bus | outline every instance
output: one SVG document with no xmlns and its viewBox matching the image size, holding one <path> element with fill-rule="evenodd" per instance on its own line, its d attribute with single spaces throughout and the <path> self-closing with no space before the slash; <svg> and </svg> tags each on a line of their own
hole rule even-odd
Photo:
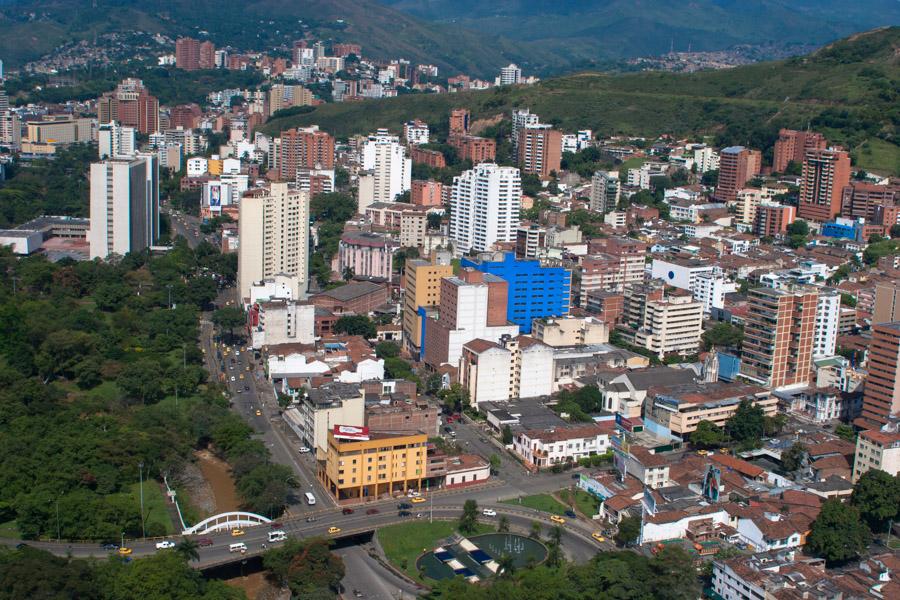
<svg viewBox="0 0 900 600">
<path fill-rule="evenodd" d="M 316 500 L 313 494 L 309 492 L 304 493 L 305 497 L 305 498 L 308 505 L 314 505 L 316 504 Z"/>
</svg>

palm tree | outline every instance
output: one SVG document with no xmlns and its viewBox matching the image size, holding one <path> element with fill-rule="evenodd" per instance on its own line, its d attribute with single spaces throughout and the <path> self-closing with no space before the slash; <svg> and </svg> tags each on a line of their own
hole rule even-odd
<svg viewBox="0 0 900 600">
<path fill-rule="evenodd" d="M 513 558 L 510 554 L 505 553 L 499 557 L 497 561 L 498 565 L 498 572 L 497 570 L 498 577 L 502 577 L 507 578 L 512 576 L 515 571 L 515 566 Z"/>
<path fill-rule="evenodd" d="M 551 529 L 550 536 L 550 540 L 552 544 L 558 546 L 561 544 L 562 533 L 562 529 L 558 524 Z"/>
<path fill-rule="evenodd" d="M 509 532 L 509 521 L 508 516 L 502 515 L 499 520 L 498 527 L 498 532 Z"/>
<path fill-rule="evenodd" d="M 175 551 L 189 562 L 199 560 L 199 543 L 190 538 L 185 537 L 175 546 Z"/>
<path fill-rule="evenodd" d="M 536 539 L 540 539 L 542 531 L 541 523 L 537 521 L 532 521 L 530 531 L 530 537 Z"/>
</svg>

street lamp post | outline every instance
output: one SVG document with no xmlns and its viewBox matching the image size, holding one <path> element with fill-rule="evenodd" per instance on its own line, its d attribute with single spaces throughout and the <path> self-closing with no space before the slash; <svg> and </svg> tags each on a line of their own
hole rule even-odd
<svg viewBox="0 0 900 600">
<path fill-rule="evenodd" d="M 141 520 L 142 526 L 142 538 L 145 537 L 145 518 L 144 509 L 143 486 L 143 480 L 142 471 L 144 464 L 142 461 L 139 464 L 140 497 Z"/>
<path fill-rule="evenodd" d="M 57 495 L 56 502 L 56 513 L 57 535 L 57 541 L 61 540 L 60 526 L 59 509 L 59 498 Z"/>
</svg>

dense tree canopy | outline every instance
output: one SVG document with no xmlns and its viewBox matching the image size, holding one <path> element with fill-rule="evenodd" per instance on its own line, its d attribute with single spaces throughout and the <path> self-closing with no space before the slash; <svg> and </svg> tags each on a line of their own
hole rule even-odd
<svg viewBox="0 0 900 600">
<path fill-rule="evenodd" d="M 863 520 L 868 524 L 873 533 L 882 533 L 886 531 L 889 522 L 900 520 L 900 475 L 892 476 L 884 471 L 875 469 L 864 472 L 855 485 L 851 499 L 852 504 L 857 507 Z"/>
<path fill-rule="evenodd" d="M 824 558 L 829 565 L 843 564 L 858 557 L 866 548 L 870 539 L 869 530 L 861 519 L 860 512 L 855 506 L 844 504 L 838 499 L 829 499 L 822 506 L 819 514 L 811 526 L 811 530 L 807 538 L 806 551 L 814 555 Z"/>
<path fill-rule="evenodd" d="M 198 294 L 192 284 L 205 272 L 217 276 L 218 253 L 193 251 L 180 239 L 173 250 L 164 256 L 128 255 L 115 264 L 66 261 L 51 264 L 41 257 L 16 258 L 6 250 L 0 252 L 0 405 L 0 522 L 11 522 L 25 538 L 48 536 L 76 539 L 118 539 L 123 530 L 127 536 L 141 535 L 141 514 L 134 490 L 139 480 L 139 463 L 144 463 L 143 476 L 153 481 L 165 473 L 177 480 L 194 448 L 204 445 L 232 417 L 220 387 L 208 381 L 197 344 L 199 312 L 210 294 Z M 246 468 L 233 470 L 247 506 L 274 511 L 285 503 L 286 493 L 276 494 L 285 477 L 265 465 L 267 453 L 247 428 L 240 431 L 239 449 L 228 453 L 229 461 L 241 459 Z M 162 534 L 155 522 L 147 534 Z"/>
</svg>

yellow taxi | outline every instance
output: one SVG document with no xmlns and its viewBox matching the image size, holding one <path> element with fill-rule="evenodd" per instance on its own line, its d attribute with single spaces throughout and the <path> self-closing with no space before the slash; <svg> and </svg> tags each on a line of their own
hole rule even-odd
<svg viewBox="0 0 900 600">
<path fill-rule="evenodd" d="M 130 548 L 123 546 L 122 546 L 117 551 L 120 556 L 127 556 L 132 554 L 133 550 Z"/>
<path fill-rule="evenodd" d="M 697 455 L 702 456 L 706 456 L 710 453 L 706 450 L 698 450 L 697 453 Z"/>
<path fill-rule="evenodd" d="M 414 497 L 410 499 L 410 502 L 414 504 L 422 503 L 426 502 L 426 498 L 420 496 L 418 497 Z"/>
<path fill-rule="evenodd" d="M 341 529 L 337 527 L 331 526 L 333 527 L 329 527 L 328 532 L 330 534 L 336 534 L 341 532 Z"/>
<path fill-rule="evenodd" d="M 244 379 L 244 374 L 242 373 L 239 374 L 239 379 L 242 380 Z"/>
<path fill-rule="evenodd" d="M 255 412 L 256 416 L 262 416 L 261 410 L 256 410 Z"/>
<path fill-rule="evenodd" d="M 566 520 L 564 518 L 557 515 L 551 515 L 550 520 L 555 523 L 560 524 L 565 524 Z"/>
<path fill-rule="evenodd" d="M 591 535 L 596 541 L 602 543 L 606 541 L 604 536 L 598 531 L 594 531 Z"/>
<path fill-rule="evenodd" d="M 237 537 L 242 536 L 246 533 L 241 529 L 236 528 L 231 530 L 231 536 L 233 537 Z"/>
</svg>

